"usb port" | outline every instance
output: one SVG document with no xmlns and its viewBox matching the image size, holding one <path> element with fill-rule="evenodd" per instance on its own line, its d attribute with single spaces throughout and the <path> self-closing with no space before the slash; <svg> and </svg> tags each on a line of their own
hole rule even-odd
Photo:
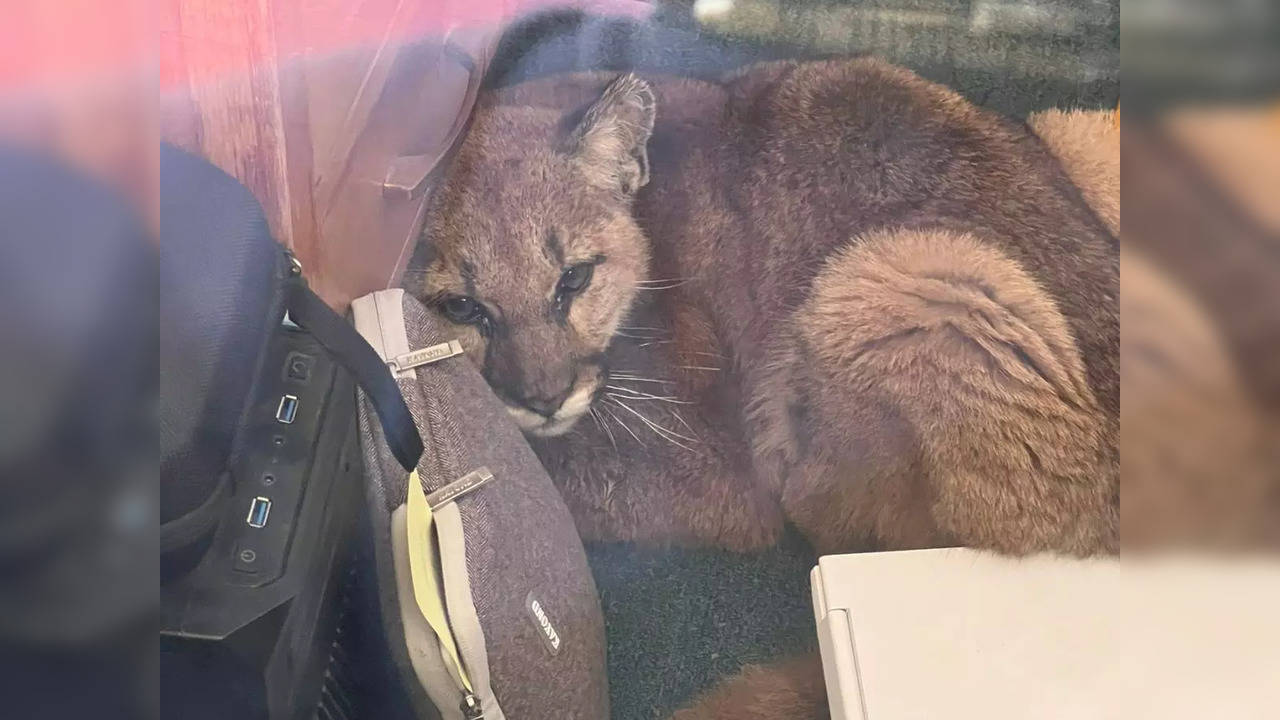
<svg viewBox="0 0 1280 720">
<path fill-rule="evenodd" d="M 279 422 L 286 424 L 292 423 L 296 416 L 298 405 L 298 398 L 293 395 L 284 395 L 281 399 L 277 409 L 276 418 Z"/>
<path fill-rule="evenodd" d="M 252 500 L 247 519 L 248 525 L 255 528 L 260 528 L 266 525 L 271 506 L 271 501 L 265 497 L 257 497 Z"/>
</svg>

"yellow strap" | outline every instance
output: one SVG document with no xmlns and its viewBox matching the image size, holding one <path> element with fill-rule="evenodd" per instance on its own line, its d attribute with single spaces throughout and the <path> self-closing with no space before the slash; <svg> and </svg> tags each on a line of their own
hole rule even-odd
<svg viewBox="0 0 1280 720">
<path fill-rule="evenodd" d="M 460 658 L 455 639 L 449 626 L 446 611 L 444 587 L 436 562 L 438 556 L 436 535 L 433 531 L 433 517 L 416 469 L 408 478 L 407 509 L 407 522 L 409 561 L 414 594 L 418 607 L 439 639 L 448 659 L 452 662 L 468 693 L 474 691 Z"/>
</svg>

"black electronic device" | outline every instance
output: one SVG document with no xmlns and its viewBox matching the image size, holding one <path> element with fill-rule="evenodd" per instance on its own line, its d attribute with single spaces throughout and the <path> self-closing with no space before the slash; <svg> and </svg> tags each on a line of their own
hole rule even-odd
<svg viewBox="0 0 1280 720">
<path fill-rule="evenodd" d="M 360 531 L 363 486 L 355 387 L 362 387 L 383 424 L 387 444 L 403 467 L 414 468 L 422 450 L 421 439 L 388 368 L 357 332 L 307 287 L 300 262 L 272 238 L 260 205 L 242 185 L 205 161 L 167 146 L 161 152 L 160 353 L 160 425 L 161 714 L 172 719 L 289 720 L 350 714 L 344 704 L 351 680 L 343 670 L 344 655 L 361 649 L 358 637 L 341 635 L 362 613 L 343 613 L 356 596 L 354 555 L 369 539 Z"/>
<path fill-rule="evenodd" d="M 231 467 L 233 491 L 222 504 L 221 517 L 201 560 L 193 569 L 161 587 L 162 708 L 166 718 L 310 718 L 319 700 L 350 572 L 352 541 L 361 505 L 359 444 L 355 429 L 355 391 L 351 375 L 333 361 L 309 333 L 284 324 L 268 343 L 263 379 L 251 401 L 242 451 Z"/>
</svg>

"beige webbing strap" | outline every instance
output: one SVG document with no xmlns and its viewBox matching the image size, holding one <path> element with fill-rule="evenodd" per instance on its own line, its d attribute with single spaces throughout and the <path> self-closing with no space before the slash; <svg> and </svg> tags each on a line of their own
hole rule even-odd
<svg viewBox="0 0 1280 720">
<path fill-rule="evenodd" d="M 433 527 L 432 511 L 426 499 L 419 477 L 416 470 L 409 475 L 406 503 L 409 562 L 414 596 L 420 610 L 439 640 L 442 648 L 468 692 L 474 690 L 461 660 L 453 633 L 450 628 L 446 609 L 444 584 L 437 567 L 437 561 L 439 550 Z"/>
</svg>

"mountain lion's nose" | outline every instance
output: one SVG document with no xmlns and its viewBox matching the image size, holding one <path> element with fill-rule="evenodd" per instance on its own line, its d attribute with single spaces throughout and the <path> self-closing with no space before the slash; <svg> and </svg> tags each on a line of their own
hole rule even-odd
<svg viewBox="0 0 1280 720">
<path fill-rule="evenodd" d="M 556 397 L 550 398 L 530 397 L 523 399 L 522 404 L 529 409 L 548 418 L 552 417 L 555 413 L 563 404 L 570 392 L 572 388 L 567 388 Z"/>
</svg>

